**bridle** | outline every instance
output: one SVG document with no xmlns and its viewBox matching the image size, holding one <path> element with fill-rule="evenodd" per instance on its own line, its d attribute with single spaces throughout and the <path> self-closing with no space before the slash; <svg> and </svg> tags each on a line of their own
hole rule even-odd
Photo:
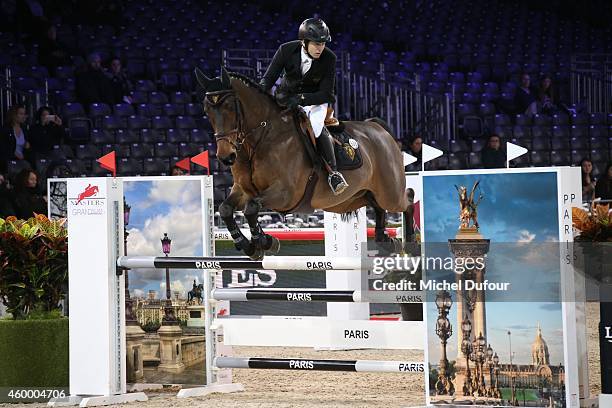
<svg viewBox="0 0 612 408">
<path fill-rule="evenodd" d="M 219 91 L 207 92 L 205 96 L 205 104 L 212 106 L 218 106 L 226 100 L 230 96 L 234 96 L 234 109 L 236 113 L 236 124 L 232 129 L 221 132 L 215 132 L 214 136 L 217 143 L 221 141 L 225 141 L 233 146 L 239 152 L 249 136 L 255 131 L 268 125 L 267 121 L 263 121 L 257 126 L 247 131 L 244 130 L 244 125 L 242 105 L 233 90 L 223 90 Z M 235 141 L 234 141 L 229 137 L 236 136 Z M 255 145 L 252 150 L 256 147 Z"/>
</svg>

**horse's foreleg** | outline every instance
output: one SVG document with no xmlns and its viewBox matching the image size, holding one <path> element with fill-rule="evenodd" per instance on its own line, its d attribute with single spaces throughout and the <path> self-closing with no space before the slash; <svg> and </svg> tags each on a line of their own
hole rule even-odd
<svg viewBox="0 0 612 408">
<path fill-rule="evenodd" d="M 242 250 L 247 256 L 251 257 L 255 252 L 254 247 L 242 233 L 239 228 L 234 218 L 234 212 L 240 197 L 236 194 L 231 193 L 219 207 L 219 212 L 222 219 L 228 229 L 228 231 L 232 237 L 234 244 L 237 250 Z"/>
<path fill-rule="evenodd" d="M 251 236 L 251 243 L 255 249 L 255 252 L 261 257 L 264 251 L 273 253 L 277 253 L 280 249 L 280 244 L 278 239 L 267 234 L 266 235 L 258 221 L 258 214 L 262 207 L 261 199 L 257 198 L 253 198 L 247 202 L 244 213 L 250 228 Z"/>
</svg>

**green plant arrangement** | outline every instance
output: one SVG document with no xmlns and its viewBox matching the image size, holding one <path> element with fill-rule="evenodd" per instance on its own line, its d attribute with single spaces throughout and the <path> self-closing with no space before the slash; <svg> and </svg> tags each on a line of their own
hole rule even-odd
<svg viewBox="0 0 612 408">
<path fill-rule="evenodd" d="M 53 221 L 41 214 L 26 220 L 19 220 L 14 217 L 0 219 L 0 301 L 7 305 L 7 310 L 12 316 L 12 320 L 0 319 L 0 387 L 63 387 L 68 385 L 69 347 L 69 323 L 67 318 L 63 318 L 59 306 L 67 286 L 68 273 L 67 250 L 67 233 L 64 220 Z"/>
<path fill-rule="evenodd" d="M 14 217 L 8 217 L 0 220 L 0 300 L 7 306 L 7 310 L 15 320 L 27 319 L 30 314 L 36 318 L 57 316 L 58 306 L 63 297 L 68 278 L 67 257 L 67 231 L 64 226 L 65 220 L 49 220 L 45 215 L 37 215 L 27 220 L 19 220 Z"/>
</svg>

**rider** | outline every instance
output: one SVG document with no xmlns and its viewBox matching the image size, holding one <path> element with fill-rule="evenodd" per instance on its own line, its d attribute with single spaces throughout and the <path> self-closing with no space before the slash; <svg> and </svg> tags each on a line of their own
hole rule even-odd
<svg viewBox="0 0 612 408">
<path fill-rule="evenodd" d="M 276 52 L 261 82 L 262 87 L 269 92 L 283 71 L 284 75 L 275 95 L 279 103 L 291 109 L 301 105 L 308 116 L 317 141 L 317 147 L 332 170 L 328 177 L 328 182 L 334 194 L 338 195 L 346 189 L 348 185 L 342 174 L 337 169 L 332 137 L 324 125 L 328 105 L 335 102 L 334 88 L 336 55 L 325 44 L 331 40 L 329 29 L 323 20 L 319 18 L 308 18 L 300 24 L 298 35 L 299 39 L 282 44 Z"/>
</svg>

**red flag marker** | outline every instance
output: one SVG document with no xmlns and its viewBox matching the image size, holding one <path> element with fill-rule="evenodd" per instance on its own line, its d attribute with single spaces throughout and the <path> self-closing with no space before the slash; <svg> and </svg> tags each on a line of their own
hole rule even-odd
<svg viewBox="0 0 612 408">
<path fill-rule="evenodd" d="M 185 158 L 175 163 L 175 166 L 180 168 L 188 172 L 190 172 L 190 160 L 189 158 Z"/>
<path fill-rule="evenodd" d="M 103 168 L 112 172 L 113 173 L 113 177 L 116 177 L 116 156 L 115 151 L 112 151 L 96 160 L 100 165 Z"/>
<path fill-rule="evenodd" d="M 209 159 L 209 155 L 207 150 L 191 158 L 192 162 L 207 169 L 209 176 L 210 174 Z"/>
</svg>

